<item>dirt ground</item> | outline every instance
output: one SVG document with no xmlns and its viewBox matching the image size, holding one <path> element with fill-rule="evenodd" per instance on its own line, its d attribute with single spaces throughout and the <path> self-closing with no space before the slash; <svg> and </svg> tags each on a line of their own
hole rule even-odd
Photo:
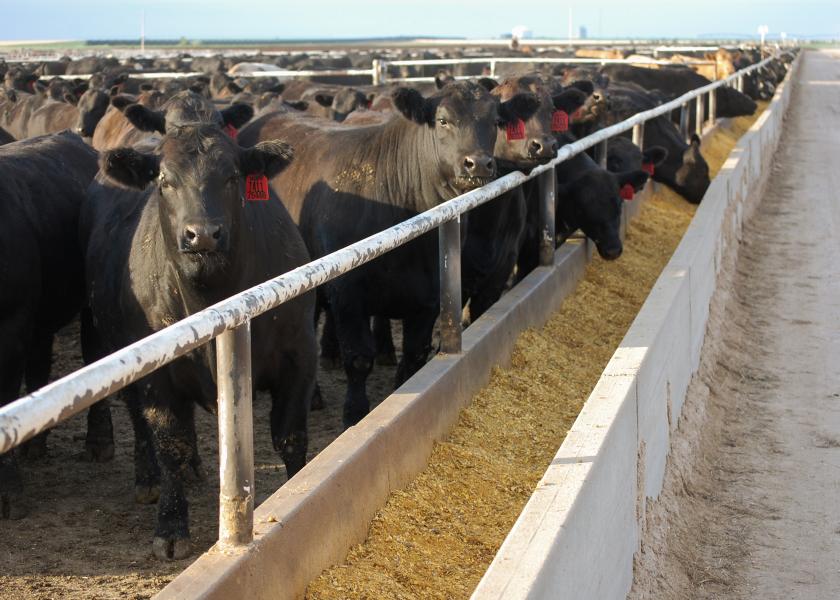
<svg viewBox="0 0 840 600">
<path fill-rule="evenodd" d="M 0 600 L 95 599 L 148 598 L 162 588 L 218 539 L 218 475 L 217 426 L 215 417 L 197 408 L 196 421 L 200 452 L 208 479 L 189 491 L 190 522 L 194 554 L 187 559 L 165 563 L 155 558 L 150 551 L 157 507 L 134 503 L 133 433 L 126 407 L 118 400 L 112 404 L 116 449 L 114 461 L 95 465 L 81 460 L 86 422 L 84 413 L 51 431 L 48 441 L 48 456 L 42 460 L 22 462 L 30 514 L 19 521 L 0 520 Z M 254 407 L 257 505 L 286 481 L 285 467 L 272 446 L 269 425 L 270 396 L 260 393 Z M 342 432 L 342 406 L 346 382 L 343 371 L 321 371 L 318 375 L 326 407 L 310 415 L 310 460 Z M 77 323 L 73 323 L 60 333 L 54 347 L 54 379 L 82 367 Z M 367 383 L 372 407 L 391 393 L 395 367 L 376 366 Z M 395 344 L 401 344 L 399 325 L 395 323 Z"/>
<path fill-rule="evenodd" d="M 840 87 L 840 53 L 812 52 L 806 55 L 792 92 L 791 109 L 768 185 L 753 218 L 747 223 L 737 261 L 725 268 L 713 305 L 700 371 L 692 384 L 669 462 L 663 494 L 648 514 L 631 599 L 671 599 L 699 598 L 824 599 L 840 597 L 840 369 L 836 368 L 840 341 L 840 264 L 836 259 L 840 236 L 840 205 L 837 196 L 840 114 L 836 104 Z"/>
</svg>

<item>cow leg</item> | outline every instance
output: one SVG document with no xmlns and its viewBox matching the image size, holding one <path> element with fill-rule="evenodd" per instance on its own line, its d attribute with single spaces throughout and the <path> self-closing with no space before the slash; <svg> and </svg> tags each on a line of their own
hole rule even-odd
<svg viewBox="0 0 840 600">
<path fill-rule="evenodd" d="M 51 358 L 54 335 L 38 331 L 33 336 L 27 352 L 25 371 L 25 381 L 27 393 L 31 393 L 42 387 L 48 383 L 51 369 Z M 30 459 L 39 459 L 45 457 L 47 452 L 47 438 L 49 429 L 35 436 L 20 446 L 20 455 Z"/>
<path fill-rule="evenodd" d="M 89 407 L 87 415 L 87 431 L 85 439 L 85 445 L 84 460 L 91 462 L 107 462 L 113 459 L 114 453 L 113 429 L 110 406 L 107 398 Z"/>
<path fill-rule="evenodd" d="M 308 429 L 307 424 L 309 409 L 309 403 L 315 387 L 316 375 L 316 361 L 317 349 L 313 343 L 311 349 L 302 348 L 296 354 L 285 359 L 279 371 L 281 375 L 271 391 L 272 398 L 271 427 L 273 446 L 280 454 L 285 464 L 288 478 L 292 477 L 306 464 L 308 444 Z"/>
<path fill-rule="evenodd" d="M 95 404 L 88 409 L 84 459 L 93 462 L 107 462 L 113 459 L 115 449 L 113 435 L 113 428 L 109 401 L 105 399 Z M 82 352 L 85 363 L 89 364 L 100 358 L 106 354 L 99 345 L 89 307 L 84 307 L 80 314 Z"/>
<path fill-rule="evenodd" d="M 400 386 L 415 373 L 424 366 L 431 351 L 431 339 L 434 326 L 439 310 L 436 308 L 419 311 L 417 315 L 403 320 L 403 356 L 398 366 L 395 378 L 395 388 Z"/>
<path fill-rule="evenodd" d="M 355 425 L 369 412 L 369 403 L 366 393 L 366 380 L 372 369 L 375 352 L 375 346 L 370 326 L 370 318 L 359 304 L 354 305 L 349 303 L 344 304 L 332 303 L 331 305 L 348 383 L 343 412 L 343 421 L 345 428 Z"/>
<path fill-rule="evenodd" d="M 155 390 L 156 398 L 149 395 L 144 398 L 143 415 L 151 431 L 155 454 L 160 468 L 160 496 L 158 500 L 157 523 L 153 544 L 153 552 L 159 559 L 166 560 L 182 559 L 191 553 L 189 530 L 188 504 L 185 492 L 185 475 L 192 461 L 193 447 L 190 431 L 194 426 L 190 422 L 194 417 L 192 403 L 183 402 L 163 402 L 158 398 L 172 398 L 175 394 L 166 386 L 160 386 L 164 389 Z"/>
<path fill-rule="evenodd" d="M 17 461 L 17 451 L 13 450 L 0 455 L 0 520 L 7 519 L 21 519 L 27 514 L 27 504 L 22 497 L 23 483 Z M 0 348 L 0 406 L 7 404 L 17 397 L 23 377 L 24 368 L 23 353 L 23 345 L 19 337 L 2 337 L 11 341 L 5 348 Z M 3 334 L 7 328 L 3 327 Z"/>
<path fill-rule="evenodd" d="M 321 366 L 326 370 L 336 370 L 340 368 L 341 364 L 341 355 L 339 342 L 336 331 L 335 320 L 330 309 L 325 310 L 325 319 L 324 326 L 321 338 Z"/>
<path fill-rule="evenodd" d="M 140 504 L 153 504 L 157 502 L 160 495 L 160 472 L 155 454 L 151 428 L 145 418 L 134 386 L 130 386 L 123 391 L 134 431 L 135 443 L 134 453 L 135 475 L 135 501 Z"/>
<path fill-rule="evenodd" d="M 376 356 L 376 364 L 384 366 L 395 366 L 397 363 L 396 355 L 392 335 L 390 319 L 383 317 L 374 317 L 373 322 L 373 330 L 377 353 Z"/>
</svg>

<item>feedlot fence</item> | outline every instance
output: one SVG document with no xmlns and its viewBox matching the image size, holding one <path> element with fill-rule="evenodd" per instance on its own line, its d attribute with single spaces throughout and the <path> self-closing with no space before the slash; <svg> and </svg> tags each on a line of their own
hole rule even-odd
<svg viewBox="0 0 840 600">
<path fill-rule="evenodd" d="M 560 148 L 555 158 L 526 175 L 516 171 L 371 236 L 219 302 L 56 381 L 31 394 L 0 408 L 0 454 L 10 451 L 21 443 L 85 410 L 97 402 L 216 338 L 220 472 L 220 506 L 219 545 L 232 548 L 248 544 L 253 538 L 254 476 L 251 363 L 251 319 L 346 273 L 434 229 L 439 229 L 441 298 L 441 353 L 461 353 L 461 343 L 460 216 L 532 179 L 539 179 L 540 209 L 540 265 L 551 266 L 555 247 L 555 166 L 596 145 L 600 164 L 606 165 L 608 139 L 631 130 L 635 144 L 642 146 L 645 121 L 680 110 L 683 136 L 688 137 L 688 117 L 692 101 L 696 106 L 698 132 L 702 130 L 707 98 L 711 123 L 715 118 L 715 89 L 728 84 L 741 90 L 743 76 L 765 67 L 774 57 L 770 57 L 719 81 L 714 82 Z"/>
</svg>

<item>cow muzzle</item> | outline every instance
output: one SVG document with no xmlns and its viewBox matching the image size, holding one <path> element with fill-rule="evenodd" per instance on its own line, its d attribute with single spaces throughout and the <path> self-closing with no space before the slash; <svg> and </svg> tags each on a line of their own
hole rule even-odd
<svg viewBox="0 0 840 600">
<path fill-rule="evenodd" d="M 182 252 L 191 253 L 212 253 L 220 250 L 224 239 L 222 225 L 210 223 L 204 224 L 192 223 L 184 226 L 181 237 L 181 243 L 180 247 Z"/>
</svg>

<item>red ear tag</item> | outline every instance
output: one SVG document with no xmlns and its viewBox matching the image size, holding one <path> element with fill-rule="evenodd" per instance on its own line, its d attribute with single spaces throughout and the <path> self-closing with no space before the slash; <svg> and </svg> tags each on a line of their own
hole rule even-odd
<svg viewBox="0 0 840 600">
<path fill-rule="evenodd" d="M 246 177 L 245 188 L 245 199 L 251 201 L 265 201 L 269 200 L 268 181 L 266 176 L 262 174 L 251 174 Z"/>
<path fill-rule="evenodd" d="M 568 114 L 564 111 L 560 110 L 555 110 L 552 115 L 551 132 L 564 132 L 568 130 L 569 124 L 569 118 Z"/>
<path fill-rule="evenodd" d="M 238 132 L 236 128 L 230 124 L 226 124 L 223 130 L 233 141 L 236 141 Z"/>
<path fill-rule="evenodd" d="M 651 163 L 643 163 L 641 169 L 642 171 L 646 172 L 649 176 L 653 176 L 655 171 L 655 167 L 654 163 L 650 162 Z"/>
<path fill-rule="evenodd" d="M 634 197 L 635 190 L 631 184 L 627 183 L 620 190 L 619 194 L 622 199 L 626 201 L 632 201 Z"/>
<path fill-rule="evenodd" d="M 520 118 L 515 121 L 507 124 L 506 129 L 506 137 L 507 141 L 520 140 L 525 138 L 525 124 Z"/>
</svg>

